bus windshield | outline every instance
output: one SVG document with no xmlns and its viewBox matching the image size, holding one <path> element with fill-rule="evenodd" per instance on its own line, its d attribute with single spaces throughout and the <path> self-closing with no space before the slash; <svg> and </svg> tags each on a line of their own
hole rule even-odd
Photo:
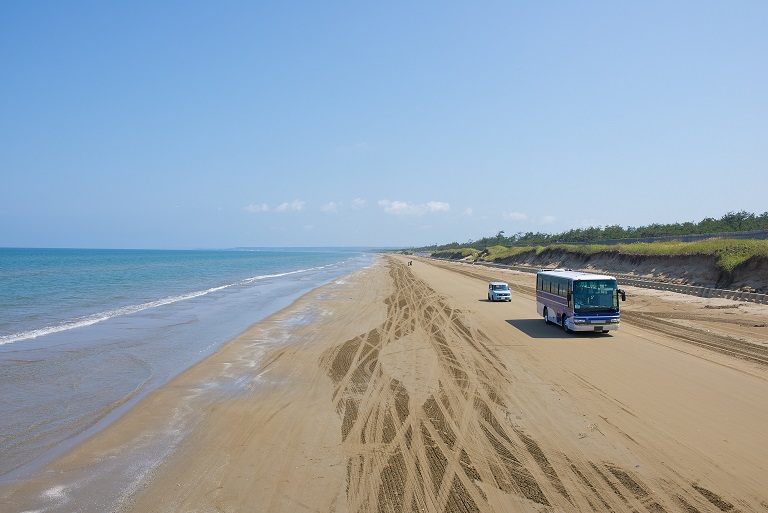
<svg viewBox="0 0 768 513">
<path fill-rule="evenodd" d="M 617 290 L 617 282 L 614 280 L 582 280 L 573 282 L 573 291 L 574 313 L 581 313 L 614 312 L 619 310 Z"/>
</svg>

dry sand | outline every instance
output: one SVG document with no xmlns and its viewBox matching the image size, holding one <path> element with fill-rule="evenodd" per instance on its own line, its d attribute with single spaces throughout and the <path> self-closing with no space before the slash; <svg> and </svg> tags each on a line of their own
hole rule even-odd
<svg viewBox="0 0 768 513">
<path fill-rule="evenodd" d="M 166 459 L 118 498 L 125 512 L 298 512 L 472 511 L 491 512 L 607 511 L 670 512 L 768 511 L 768 307 L 629 288 L 620 331 L 607 335 L 568 335 L 536 317 L 532 274 L 451 264 L 387 257 L 375 265 L 307 295 L 291 307 L 252 327 L 215 354 L 153 394 L 114 424 L 47 467 L 37 477 L 0 491 L 2 511 L 46 510 L 41 498 L 65 494 L 70 510 L 99 511 L 99 490 L 73 489 L 81 473 L 146 445 L 153 434 L 179 428 L 178 442 Z M 486 280 L 507 280 L 513 287 L 513 303 L 490 303 L 485 300 Z"/>
</svg>

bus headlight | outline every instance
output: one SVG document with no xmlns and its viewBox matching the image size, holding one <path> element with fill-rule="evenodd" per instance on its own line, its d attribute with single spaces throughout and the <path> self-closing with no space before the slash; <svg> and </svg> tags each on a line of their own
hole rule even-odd
<svg viewBox="0 0 768 513">
<path fill-rule="evenodd" d="M 575 320 L 574 318 L 574 323 L 577 324 L 583 324 L 587 321 L 584 319 L 580 319 L 576 318 Z"/>
<path fill-rule="evenodd" d="M 612 323 L 618 324 L 620 322 L 619 318 L 613 318 L 609 321 Z"/>
</svg>

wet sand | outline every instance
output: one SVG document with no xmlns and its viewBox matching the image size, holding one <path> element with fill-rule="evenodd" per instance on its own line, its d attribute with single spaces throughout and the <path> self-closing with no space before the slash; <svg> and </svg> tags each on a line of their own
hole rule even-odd
<svg viewBox="0 0 768 513">
<path fill-rule="evenodd" d="M 375 265 L 311 293 L 288 308 L 253 326 L 216 353 L 150 396 L 108 428 L 70 451 L 32 478 L 0 489 L 2 511 L 95 511 L 176 512 L 199 511 L 331 512 L 428 511 L 649 511 L 653 512 L 768 511 L 768 444 L 764 443 L 768 425 L 768 307 L 629 288 L 620 330 L 609 335 L 567 335 L 536 316 L 532 275 L 463 265 L 385 257 Z M 507 280 L 513 289 L 513 303 L 487 303 L 486 281 Z M 161 465 L 143 464 L 141 455 L 165 451 Z"/>
</svg>

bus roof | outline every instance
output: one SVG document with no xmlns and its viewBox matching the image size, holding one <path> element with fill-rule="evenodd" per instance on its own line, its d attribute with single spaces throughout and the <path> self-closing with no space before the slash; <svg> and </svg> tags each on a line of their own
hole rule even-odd
<svg viewBox="0 0 768 513">
<path fill-rule="evenodd" d="M 537 275 L 543 275 L 555 277 L 559 277 L 574 281 L 587 280 L 616 280 L 613 276 L 578 271 L 574 271 L 570 269 L 542 269 L 537 272 Z"/>
</svg>

